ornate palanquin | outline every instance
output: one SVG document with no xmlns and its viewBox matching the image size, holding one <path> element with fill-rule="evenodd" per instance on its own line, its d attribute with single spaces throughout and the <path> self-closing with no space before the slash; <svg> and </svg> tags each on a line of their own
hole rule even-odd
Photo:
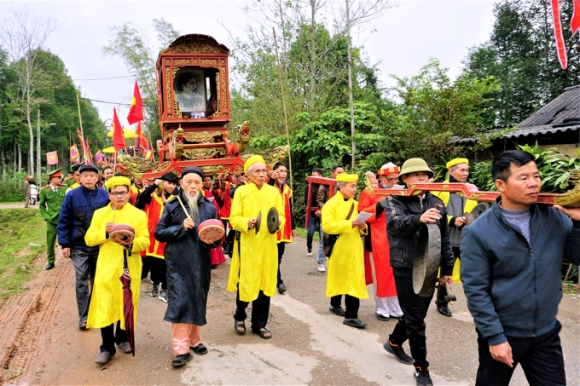
<svg viewBox="0 0 580 386">
<path fill-rule="evenodd" d="M 228 69 L 229 49 L 210 36 L 197 34 L 191 34 L 180 37 L 159 54 L 156 66 L 158 103 L 162 139 L 157 141 L 157 149 L 161 159 L 142 174 L 144 178 L 156 178 L 167 172 L 172 171 L 180 174 L 182 168 L 193 165 L 200 166 L 206 173 L 243 172 L 243 161 L 240 156 L 249 140 L 249 123 L 237 126 L 235 132 L 236 138 L 231 141 L 228 137 L 230 118 L 229 73 Z"/>
</svg>

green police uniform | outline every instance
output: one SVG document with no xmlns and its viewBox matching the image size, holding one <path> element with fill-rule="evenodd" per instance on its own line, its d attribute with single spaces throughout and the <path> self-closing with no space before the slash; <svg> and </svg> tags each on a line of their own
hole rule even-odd
<svg viewBox="0 0 580 386">
<path fill-rule="evenodd" d="M 67 188 L 60 185 L 53 190 L 53 188 L 49 183 L 41 189 L 39 202 L 40 210 L 42 216 L 47 225 L 47 259 L 49 263 L 55 263 L 55 249 L 56 243 L 58 218 L 61 207 L 64 200 Z M 49 176 L 53 176 L 61 170 L 57 170 Z"/>
</svg>

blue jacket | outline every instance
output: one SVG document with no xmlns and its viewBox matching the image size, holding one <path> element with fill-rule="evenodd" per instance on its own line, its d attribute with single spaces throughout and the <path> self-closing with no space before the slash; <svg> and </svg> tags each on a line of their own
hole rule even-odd
<svg viewBox="0 0 580 386">
<path fill-rule="evenodd" d="M 549 206 L 535 204 L 531 206 L 530 234 L 531 246 L 519 229 L 506 221 L 499 208 L 499 198 L 495 205 L 469 226 L 464 228 L 460 247 L 461 253 L 461 277 L 469 308 L 477 328 L 490 345 L 497 345 L 506 341 L 506 336 L 527 338 L 534 337 L 547 333 L 555 326 L 559 303 L 562 297 L 562 287 L 561 266 L 564 258 L 576 264 L 580 264 L 580 221 L 572 221 L 562 213 Z"/>
<path fill-rule="evenodd" d="M 82 186 L 68 192 L 65 197 L 59 215 L 57 228 L 58 242 L 63 248 L 75 248 L 90 252 L 98 251 L 99 247 L 87 247 L 84 237 L 90 225 L 94 212 L 99 209 L 107 205 L 109 201 L 108 194 L 104 189 L 98 188 L 93 190 L 89 190 Z"/>
</svg>

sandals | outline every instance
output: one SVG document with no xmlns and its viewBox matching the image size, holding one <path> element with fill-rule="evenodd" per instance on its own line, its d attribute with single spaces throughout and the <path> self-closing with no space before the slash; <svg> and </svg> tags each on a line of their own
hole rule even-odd
<svg viewBox="0 0 580 386">
<path fill-rule="evenodd" d="M 79 322 L 79 329 L 82 330 L 86 330 L 87 320 L 83 320 Z"/>
<path fill-rule="evenodd" d="M 256 331 L 251 331 L 256 334 L 257 334 L 263 339 L 268 339 L 272 338 L 272 334 L 268 329 L 264 328 L 260 328 L 260 330 Z"/>
<path fill-rule="evenodd" d="M 245 321 L 241 320 L 243 321 L 234 320 L 234 328 L 237 334 L 239 335 L 243 335 L 247 332 L 246 331 Z"/>
</svg>

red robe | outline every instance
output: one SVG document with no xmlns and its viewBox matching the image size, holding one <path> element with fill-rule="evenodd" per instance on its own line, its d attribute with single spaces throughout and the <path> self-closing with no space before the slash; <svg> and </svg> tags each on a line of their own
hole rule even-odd
<svg viewBox="0 0 580 386">
<path fill-rule="evenodd" d="M 360 213 L 361 211 L 374 214 L 366 221 L 370 226 L 372 253 L 376 279 L 376 296 L 383 298 L 397 295 L 396 290 L 393 272 L 390 262 L 390 252 L 386 227 L 387 229 L 386 213 L 384 210 L 377 219 L 376 214 L 376 204 L 381 201 L 382 197 L 371 195 L 365 188 L 360 195 L 358 208 Z M 373 283 L 373 278 L 369 252 L 365 250 L 365 275 L 367 284 Z"/>
</svg>

